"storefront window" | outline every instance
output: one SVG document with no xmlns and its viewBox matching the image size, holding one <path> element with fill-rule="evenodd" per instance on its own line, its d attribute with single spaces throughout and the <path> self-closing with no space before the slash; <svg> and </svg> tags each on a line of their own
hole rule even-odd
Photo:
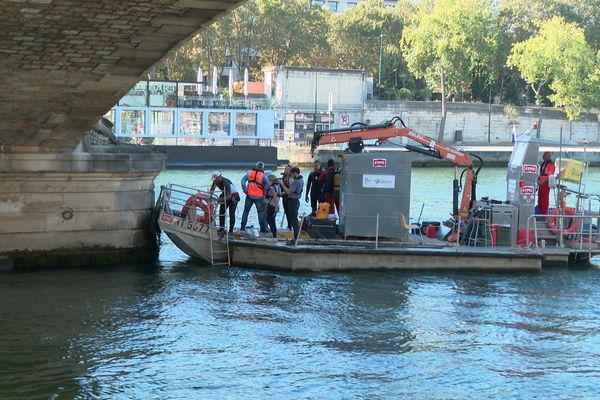
<svg viewBox="0 0 600 400">
<path fill-rule="evenodd" d="M 134 86 L 119 102 L 119 106 L 138 107 L 142 107 L 146 106 L 147 97 L 148 81 L 141 81 Z"/>
<path fill-rule="evenodd" d="M 184 135 L 202 135 L 202 112 L 180 112 L 180 133 Z"/>
<path fill-rule="evenodd" d="M 177 82 L 149 82 L 149 105 L 156 107 L 177 107 Z"/>
<path fill-rule="evenodd" d="M 184 108 L 196 108 L 201 106 L 202 85 L 197 83 L 190 83 L 178 82 L 178 97 L 179 107 Z"/>
<path fill-rule="evenodd" d="M 223 135 L 228 135 L 230 129 L 229 125 L 229 121 L 230 113 L 226 112 L 210 112 L 208 115 L 208 134 Z"/>
<path fill-rule="evenodd" d="M 236 113 L 236 136 L 256 136 L 257 132 L 257 113 Z"/>
<path fill-rule="evenodd" d="M 174 127 L 174 113 L 170 111 L 152 111 L 152 118 L 151 135 L 172 135 Z"/>
<path fill-rule="evenodd" d="M 144 111 L 140 110 L 121 110 L 120 114 L 121 122 L 121 130 L 120 134 L 124 136 L 139 135 L 144 135 Z"/>
</svg>

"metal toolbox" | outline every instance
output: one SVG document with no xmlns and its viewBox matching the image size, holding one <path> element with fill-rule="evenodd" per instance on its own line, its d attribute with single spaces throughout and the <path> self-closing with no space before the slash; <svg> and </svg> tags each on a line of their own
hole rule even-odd
<svg viewBox="0 0 600 400">
<path fill-rule="evenodd" d="M 310 237 L 316 239 L 332 239 L 336 238 L 337 234 L 337 227 L 336 220 L 324 219 L 320 219 L 313 217 L 309 217 L 307 225 L 307 231 Z"/>
</svg>

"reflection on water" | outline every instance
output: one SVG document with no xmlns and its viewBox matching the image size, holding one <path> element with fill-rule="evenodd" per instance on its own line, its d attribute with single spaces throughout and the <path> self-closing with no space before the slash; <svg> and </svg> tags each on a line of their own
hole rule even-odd
<svg viewBox="0 0 600 400">
<path fill-rule="evenodd" d="M 538 274 L 446 274 L 391 272 L 336 274 L 286 274 L 228 268 L 222 269 L 176 262 L 167 267 L 124 267 L 1 274 L 0 297 L 3 308 L 0 317 L 0 398 L 38 398 L 298 398 L 347 397 L 488 398 L 571 397 L 572 390 L 585 399 L 595 397 L 600 379 L 600 300 L 597 292 L 600 282 L 597 270 L 551 270 Z"/>
<path fill-rule="evenodd" d="M 530 274 L 420 273 L 384 271 L 337 274 L 290 274 L 229 268 L 213 268 L 190 259 L 165 240 L 157 265 L 73 269 L 0 274 L 0 399 L 84 399 L 283 398 L 597 398 L 600 385 L 600 277 L 598 269 L 580 270 L 552 269 Z M 427 199 L 425 215 L 445 216 L 446 194 L 434 188 L 445 182 L 447 170 L 439 169 L 428 174 L 413 174 L 413 198 Z M 211 171 L 169 171 L 159 177 L 159 184 L 168 181 L 204 181 Z M 500 198 L 503 189 L 488 185 L 491 196 Z M 239 177 L 244 171 L 234 170 L 225 172 Z M 488 172 L 500 178 L 500 170 Z"/>
</svg>

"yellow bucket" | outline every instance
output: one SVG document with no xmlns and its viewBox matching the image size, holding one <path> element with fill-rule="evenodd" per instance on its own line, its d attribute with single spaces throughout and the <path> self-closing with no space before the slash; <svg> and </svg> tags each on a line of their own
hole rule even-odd
<svg viewBox="0 0 600 400">
<path fill-rule="evenodd" d="M 316 212 L 316 218 L 319 219 L 327 219 L 329 214 L 330 207 L 330 203 L 322 203 L 318 205 L 320 206 Z"/>
<path fill-rule="evenodd" d="M 583 173 L 585 163 L 580 161 L 570 159 L 568 160 L 562 160 L 561 165 L 559 165 L 560 172 L 559 177 L 562 181 L 563 180 L 576 183 L 580 183 Z"/>
</svg>

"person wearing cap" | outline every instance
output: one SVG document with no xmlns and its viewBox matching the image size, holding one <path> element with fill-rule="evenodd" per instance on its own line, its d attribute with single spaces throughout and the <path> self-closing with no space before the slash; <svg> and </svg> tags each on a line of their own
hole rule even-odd
<svg viewBox="0 0 600 400">
<path fill-rule="evenodd" d="M 300 174 L 300 170 L 297 166 L 291 169 L 290 174 L 293 179 L 288 187 L 281 179 L 279 182 L 283 191 L 288 195 L 288 221 L 291 222 L 294 233 L 294 238 L 298 237 L 300 229 L 298 215 L 300 205 L 300 201 L 304 187 L 304 183 L 303 178 Z"/>
<path fill-rule="evenodd" d="M 246 195 L 244 210 L 242 215 L 241 230 L 245 230 L 247 224 L 249 213 L 253 205 L 255 206 L 258 214 L 258 219 L 261 233 L 265 233 L 269 232 L 265 214 L 264 211 L 266 204 L 266 193 L 269 182 L 267 176 L 264 171 L 264 163 L 260 161 L 256 163 L 256 167 L 250 170 L 242 177 L 241 182 L 242 190 Z"/>
<path fill-rule="evenodd" d="M 210 190 L 211 196 L 217 187 L 222 192 L 218 198 L 218 203 L 220 204 L 219 213 L 219 225 L 222 230 L 225 224 L 225 214 L 228 209 L 229 211 L 229 233 L 232 233 L 235 225 L 235 214 L 238 202 L 240 201 L 240 198 L 238 190 L 230 180 L 222 176 L 221 171 L 215 171 L 212 175 L 212 184 Z"/>
<path fill-rule="evenodd" d="M 274 238 L 277 238 L 277 233 L 276 216 L 279 211 L 279 199 L 281 196 L 281 187 L 277 181 L 277 176 L 273 173 L 269 173 L 268 177 L 270 184 L 267 189 L 267 205 L 266 209 L 267 213 L 267 221 L 271 230 L 271 232 Z"/>
</svg>

